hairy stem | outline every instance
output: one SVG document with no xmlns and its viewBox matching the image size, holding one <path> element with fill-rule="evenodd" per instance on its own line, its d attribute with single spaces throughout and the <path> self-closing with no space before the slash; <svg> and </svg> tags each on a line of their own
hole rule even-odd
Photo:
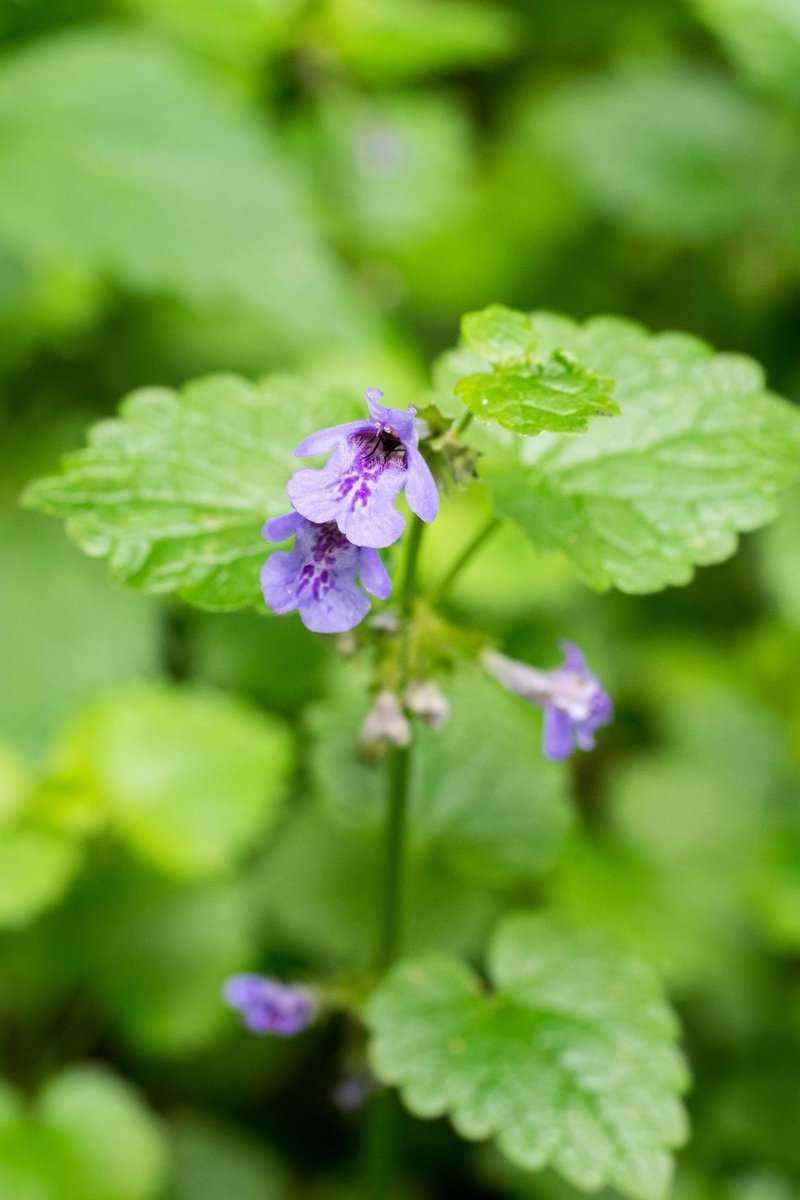
<svg viewBox="0 0 800 1200">
<path fill-rule="evenodd" d="M 381 913 L 375 967 L 382 973 L 395 961 L 401 951 L 404 908 L 404 865 L 408 799 L 412 745 L 393 747 L 387 756 L 387 805 L 385 831 Z M 370 1194 L 374 1200 L 388 1200 L 393 1191 L 397 1175 L 397 1101 L 390 1092 L 379 1092 L 371 1103 L 367 1164 L 370 1181 Z M 399 691 L 404 692 L 409 676 L 412 625 L 419 555 L 424 526 L 416 516 L 407 535 L 405 562 L 400 594 L 401 633 Z"/>
<path fill-rule="evenodd" d="M 461 573 L 500 525 L 500 518 L 493 516 L 476 534 L 466 545 L 444 576 L 432 594 L 433 603 L 440 603 Z"/>
</svg>

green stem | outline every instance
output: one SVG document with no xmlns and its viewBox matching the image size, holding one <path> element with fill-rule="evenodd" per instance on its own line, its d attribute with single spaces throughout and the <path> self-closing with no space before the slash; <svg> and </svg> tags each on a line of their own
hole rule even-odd
<svg viewBox="0 0 800 1200">
<path fill-rule="evenodd" d="M 401 952 L 403 923 L 405 872 L 404 868 L 408 799 L 412 746 L 392 747 L 387 757 L 387 806 L 385 830 L 382 904 L 375 966 L 380 973 L 386 972 Z M 384 1091 L 375 1096 L 371 1103 L 367 1162 L 372 1200 L 388 1200 L 394 1189 L 397 1173 L 397 1101 L 391 1093 Z M 415 517 L 407 536 L 405 564 L 400 593 L 401 637 L 398 687 L 401 695 L 405 690 L 409 675 L 411 636 L 419 555 L 424 525 Z"/>
<path fill-rule="evenodd" d="M 468 410 L 462 417 L 455 428 L 455 432 L 459 435 L 465 432 L 473 420 L 474 414 Z"/>
<path fill-rule="evenodd" d="M 493 516 L 466 545 L 449 569 L 432 594 L 432 601 L 437 604 L 443 599 L 457 578 L 499 526 L 501 522 L 499 518 Z"/>
</svg>

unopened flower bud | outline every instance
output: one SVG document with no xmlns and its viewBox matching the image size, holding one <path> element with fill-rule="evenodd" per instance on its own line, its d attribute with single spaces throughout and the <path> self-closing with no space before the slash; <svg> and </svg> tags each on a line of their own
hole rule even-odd
<svg viewBox="0 0 800 1200">
<path fill-rule="evenodd" d="M 382 752 L 390 746 L 403 747 L 409 745 L 411 738 L 411 728 L 397 694 L 387 689 L 378 693 L 374 704 L 367 714 L 361 730 L 361 747 L 368 755 Z"/>
<path fill-rule="evenodd" d="M 404 698 L 407 710 L 419 717 L 432 728 L 437 729 L 445 725 L 450 715 L 450 703 L 435 681 L 431 680 L 413 680 L 406 689 Z"/>
</svg>

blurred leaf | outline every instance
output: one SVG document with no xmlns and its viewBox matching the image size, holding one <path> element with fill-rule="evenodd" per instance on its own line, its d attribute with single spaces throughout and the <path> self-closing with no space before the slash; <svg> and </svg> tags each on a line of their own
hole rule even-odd
<svg viewBox="0 0 800 1200">
<path fill-rule="evenodd" d="M 31 786 L 31 780 L 24 763 L 12 749 L 0 744 L 0 830 L 14 821 Z"/>
<path fill-rule="evenodd" d="M 768 587 L 782 616 L 796 628 L 800 628 L 800 491 L 796 488 L 787 494 L 783 510 L 779 518 L 762 536 L 759 542 L 761 553 L 761 567 Z"/>
<path fill-rule="evenodd" d="M 685 1115 L 676 1096 L 686 1087 L 686 1071 L 674 1044 L 677 1025 L 650 970 L 620 956 L 592 934 L 570 932 L 547 918 L 520 913 L 503 921 L 490 950 L 490 975 L 497 990 L 486 995 L 469 969 L 452 957 L 436 955 L 396 966 L 371 999 L 366 1015 L 373 1034 L 371 1061 L 380 1080 L 402 1087 L 405 1103 L 416 1116 L 433 1117 L 448 1113 L 461 1136 L 476 1139 L 496 1135 L 501 1149 L 515 1163 L 536 1170 L 550 1163 L 578 1187 L 593 1191 L 606 1182 L 645 1200 L 666 1195 L 671 1169 L 668 1150 L 685 1139 Z"/>
<path fill-rule="evenodd" d="M 57 779 L 78 780 L 97 798 L 114 827 L 138 854 L 170 874 L 189 877 L 216 874 L 228 868 L 274 821 L 284 793 L 291 761 L 291 740 L 282 723 L 219 693 L 144 685 L 100 702 L 66 729 L 56 746 L 51 770 Z"/>
<path fill-rule="evenodd" d="M 72 881 L 82 862 L 82 849 L 69 838 L 41 830 L 21 828 L 9 832 L 5 830 L 0 837 L 0 926 L 15 926 L 25 924 L 60 899 Z"/>
<path fill-rule="evenodd" d="M 465 207 L 472 182 L 472 133 L 462 106 L 444 94 L 420 92 L 366 98 L 341 92 L 325 95 L 324 100 L 298 129 L 298 146 L 316 177 L 319 206 L 328 227 L 348 244 L 375 249 L 401 247 L 431 234 L 457 220 Z"/>
<path fill-rule="evenodd" d="M 0 1118 L 0 1190 L 4 1196 L 18 1200 L 155 1200 L 160 1195 L 167 1164 L 167 1149 L 160 1127 L 132 1088 L 103 1067 L 86 1066 L 68 1069 L 48 1082 L 32 1112 L 4 1104 Z"/>
<path fill-rule="evenodd" d="M 487 480 L 500 514 L 517 521 L 539 548 L 564 551 L 585 583 L 602 591 L 612 585 L 629 592 L 647 592 L 690 581 L 695 566 L 718 562 L 735 553 L 738 531 L 756 528 L 778 515 L 780 492 L 797 478 L 800 417 L 787 403 L 765 391 L 761 370 L 753 361 L 741 356 L 714 354 L 702 342 L 682 334 L 650 335 L 638 325 L 614 318 L 597 318 L 580 327 L 565 318 L 540 313 L 535 319 L 545 352 L 565 348 L 592 369 L 613 378 L 621 415 L 595 424 L 579 439 L 544 434 L 534 440 L 491 434 L 491 427 L 483 426 L 481 474 Z"/>
<path fill-rule="evenodd" d="M 136 391 L 122 402 L 119 419 L 94 426 L 87 447 L 66 459 L 62 475 L 36 481 L 26 491 L 25 504 L 66 520 L 69 534 L 90 556 L 107 557 L 113 574 L 127 584 L 157 593 L 176 592 L 185 600 L 213 610 L 228 610 L 261 603 L 258 575 L 268 551 L 260 533 L 265 520 L 289 509 L 284 487 L 292 471 L 294 447 L 311 431 L 355 416 L 355 402 L 344 394 L 327 395 L 287 377 L 273 377 L 257 387 L 233 376 L 216 376 L 190 384 L 179 392 L 155 388 Z"/>
<path fill-rule="evenodd" d="M 412 764 L 410 812 L 415 843 L 436 849 L 454 870 L 482 883 L 502 884 L 542 873 L 558 854 L 571 819 L 565 793 L 566 774 L 561 766 L 543 761 L 539 742 L 540 718 L 527 705 L 507 693 L 475 667 L 464 667 L 442 684 L 453 709 L 448 723 L 438 731 L 418 725 Z M 343 820 L 362 829 L 376 828 L 383 820 L 385 797 L 385 767 L 363 762 L 358 755 L 359 730 L 369 704 L 367 679 L 352 670 L 334 688 L 332 696 L 314 709 L 310 723 L 315 784 L 325 804 Z"/>
<path fill-rule="evenodd" d="M 269 931 L 276 929 L 293 944 L 325 962 L 336 961 L 349 968 L 370 965 L 374 957 L 383 866 L 382 843 L 377 836 L 349 830 L 311 810 L 295 817 L 276 845 L 263 860 L 250 886 L 252 907 L 263 914 Z M 472 882 L 460 880 L 435 853 L 410 856 L 405 872 L 406 906 L 404 940 L 410 954 L 438 948 L 469 953 L 477 951 L 497 910 L 497 901 L 483 888 L 476 888 Z"/>
<path fill-rule="evenodd" d="M 156 28 L 206 58 L 238 75 L 246 71 L 255 71 L 268 51 L 280 47 L 287 35 L 292 21 L 302 6 L 302 0 L 229 0 L 222 6 L 215 0 L 126 0 L 129 9 L 151 21 Z"/>
<path fill-rule="evenodd" d="M 761 851 L 769 829 L 769 796 L 783 755 L 779 730 L 767 713 L 733 695 L 718 691 L 704 696 L 699 692 L 667 717 L 666 745 L 613 770 L 607 784 L 609 827 L 604 835 L 573 843 L 561 859 L 553 891 L 556 903 L 570 918 L 604 927 L 628 950 L 658 968 L 671 984 L 684 990 L 712 985 L 717 1005 L 726 990 L 741 989 L 741 972 L 751 954 L 750 895 L 760 870 Z"/>
<path fill-rule="evenodd" d="M 326 0 L 322 28 L 323 36 L 347 67 L 373 83 L 392 83 L 438 71 L 489 64 L 508 55 L 516 48 L 517 26 L 512 14 L 500 7 L 468 0 Z"/>
<path fill-rule="evenodd" d="M 758 111 L 723 75 L 687 66 L 643 65 L 568 83 L 540 108 L 541 140 L 598 208 L 624 223 L 626 228 L 674 241 L 695 241 L 719 236 L 742 225 L 753 212 L 765 161 L 765 137 Z"/>
<path fill-rule="evenodd" d="M 157 670 L 157 611 L 145 598 L 109 588 L 101 569 L 77 556 L 61 531 L 29 514 L 11 513 L 0 518 L 0 572 L 4 581 L 0 597 L 0 658 L 3 664 L 3 686 L 0 690 L 0 732 L 31 755 L 41 754 L 56 731 L 74 707 L 93 698 L 98 691 Z"/>
<path fill-rule="evenodd" d="M 49 923 L 47 931 L 54 953 L 67 957 L 66 967 L 86 991 L 100 998 L 112 1022 L 130 1045 L 147 1055 L 174 1056 L 193 1054 L 222 1034 L 228 1018 L 220 994 L 226 977 L 246 968 L 253 960 L 248 915 L 241 885 L 223 881 L 196 885 L 180 884 L 116 859 L 86 874 Z"/>
<path fill-rule="evenodd" d="M 699 15 L 719 37 L 733 58 L 758 82 L 774 90 L 779 95 L 800 99 L 800 9 L 795 0 L 693 0 Z"/>
<path fill-rule="evenodd" d="M 170 1200 L 287 1200 L 290 1194 L 286 1173 L 263 1145 L 233 1129 L 203 1117 L 185 1116 L 179 1119 L 174 1128 L 172 1142 L 175 1158 L 175 1176 L 173 1186 L 169 1193 Z"/>
<path fill-rule="evenodd" d="M 263 124 L 258 126 L 203 74 L 167 47 L 139 32 L 110 30 L 73 32 L 36 44 L 5 63 L 0 91 L 0 120 L 4 136 L 0 152 L 0 230 L 11 245 L 32 256 L 61 258 L 113 273 L 129 285 L 152 292 L 165 287 L 202 302 L 233 298 L 261 313 L 270 332 L 288 348 L 303 349 L 313 342 L 358 337 L 367 327 L 344 282 L 316 240 L 309 217 L 307 201 Z"/>
</svg>

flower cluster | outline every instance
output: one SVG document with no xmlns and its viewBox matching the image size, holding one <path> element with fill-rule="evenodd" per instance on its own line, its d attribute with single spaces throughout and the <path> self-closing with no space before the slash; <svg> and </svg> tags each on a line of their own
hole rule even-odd
<svg viewBox="0 0 800 1200">
<path fill-rule="evenodd" d="M 570 642 L 561 642 L 564 659 L 563 665 L 549 671 L 542 671 L 493 651 L 485 652 L 484 660 L 485 667 L 506 687 L 530 703 L 543 709 L 545 714 L 543 744 L 544 754 L 553 761 L 568 758 L 576 746 L 583 751 L 594 749 L 596 730 L 611 721 L 613 714 L 613 704 L 597 676 L 590 671 L 580 650 Z"/>
<path fill-rule="evenodd" d="M 299 458 L 330 453 L 326 466 L 297 470 L 286 487 L 294 511 L 266 522 L 262 536 L 276 544 L 295 537 L 293 550 L 273 552 L 261 572 L 261 584 L 265 602 L 276 614 L 297 610 L 306 627 L 318 633 L 341 633 L 356 627 L 371 608 L 365 592 L 383 600 L 391 593 L 391 582 L 378 553 L 401 537 L 406 521 L 394 504 L 403 489 L 410 510 L 426 522 L 432 521 L 438 513 L 438 489 L 427 463 L 418 448 L 419 434 L 415 409 L 402 410 L 384 407 L 379 389 L 366 391 L 369 418 L 320 430 L 304 440 L 294 451 Z"/>
</svg>

